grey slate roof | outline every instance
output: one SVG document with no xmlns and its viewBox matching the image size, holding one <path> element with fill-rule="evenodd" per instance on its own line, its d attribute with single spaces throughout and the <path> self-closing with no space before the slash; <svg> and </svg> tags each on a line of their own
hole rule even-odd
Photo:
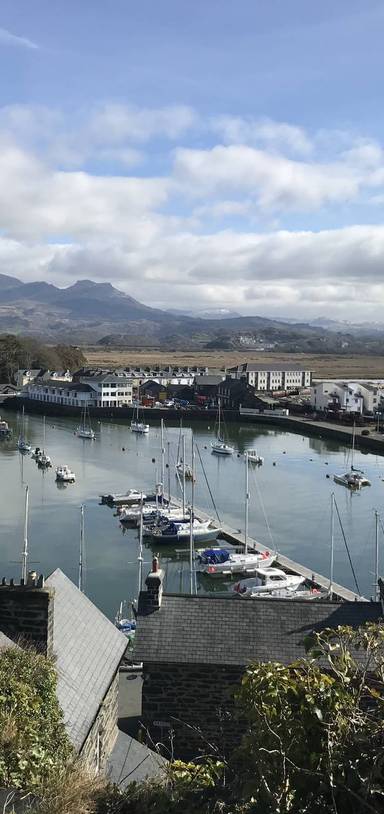
<svg viewBox="0 0 384 814">
<path fill-rule="evenodd" d="M 247 600 L 235 597 L 196 596 L 167 594 L 163 595 L 161 610 L 146 614 L 146 592 L 141 592 L 139 600 L 139 617 L 134 649 L 134 660 L 145 662 L 230 665 L 244 666 L 253 661 L 274 661 L 287 664 L 305 655 L 302 639 L 312 631 L 342 625 L 357 627 L 368 621 L 376 621 L 382 618 L 381 603 L 359 602 L 332 603 L 325 601 L 270 599 Z"/>
<path fill-rule="evenodd" d="M 145 780 L 154 778 L 161 779 L 168 762 L 165 758 L 148 748 L 146 745 L 139 742 L 126 733 L 119 731 L 113 750 L 108 760 L 106 773 L 109 780 L 119 786 L 120 789 L 125 789 L 130 782 L 140 782 Z"/>
<path fill-rule="evenodd" d="M 127 646 L 127 640 L 101 612 L 65 575 L 60 569 L 56 569 L 46 580 L 46 587 L 55 588 L 54 601 L 53 652 L 55 657 L 58 676 L 57 696 L 63 712 L 68 734 L 76 750 L 80 750 L 86 738 Z"/>
<path fill-rule="evenodd" d="M 1 631 L 0 632 L 0 650 L 5 648 L 14 647 L 18 647 L 18 646 L 15 642 L 10 639 Z"/>
<path fill-rule="evenodd" d="M 214 386 L 219 384 L 225 379 L 225 375 L 214 375 L 208 374 L 210 375 L 196 375 L 194 381 L 196 386 Z"/>
</svg>

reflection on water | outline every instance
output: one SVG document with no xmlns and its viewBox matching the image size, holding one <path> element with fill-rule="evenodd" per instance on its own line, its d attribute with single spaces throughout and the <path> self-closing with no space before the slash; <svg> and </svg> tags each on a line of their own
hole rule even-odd
<svg viewBox="0 0 384 814">
<path fill-rule="evenodd" d="M 110 617 L 114 616 L 120 599 L 137 596 L 138 570 L 137 566 L 138 546 L 136 529 L 123 531 L 113 511 L 99 504 L 99 495 L 106 492 L 121 492 L 131 487 L 153 491 L 154 484 L 160 477 L 160 429 L 154 423 L 148 436 L 139 436 L 129 431 L 128 422 L 105 422 L 96 424 L 97 440 L 93 442 L 77 438 L 73 433 L 78 421 L 65 418 L 48 418 L 46 424 L 46 448 L 54 464 L 50 471 L 39 470 L 30 456 L 22 456 L 17 450 L 17 416 L 1 411 L 14 429 L 13 440 L 0 442 L 0 576 L 18 576 L 23 529 L 24 486 L 28 483 L 30 490 L 29 544 L 31 560 L 38 561 L 37 569 L 47 574 L 59 565 L 76 583 L 78 566 L 80 504 L 85 503 L 87 593 Z M 330 525 L 330 494 L 334 490 L 362 592 L 367 596 L 372 595 L 374 546 L 374 509 L 383 506 L 384 488 L 384 458 L 356 451 L 355 465 L 363 468 L 373 485 L 356 494 L 334 484 L 331 474 L 344 471 L 347 450 L 339 444 L 324 439 L 304 437 L 273 428 L 231 424 L 227 428 L 237 453 L 230 459 L 210 454 L 213 426 L 204 420 L 192 428 L 198 449 L 197 462 L 196 505 L 216 516 L 206 484 L 208 479 L 219 517 L 237 529 L 244 528 L 245 448 L 256 448 L 266 461 L 262 467 L 249 467 L 250 495 L 249 533 L 269 548 L 276 547 L 283 553 L 324 574 L 328 573 Z M 175 555 L 171 548 L 163 548 L 161 555 L 166 574 L 166 589 L 173 591 L 189 590 L 188 554 Z M 353 581 L 342 537 L 337 529 L 335 551 L 335 579 L 353 589 Z M 166 426 L 171 458 L 165 486 L 170 482 L 173 494 L 178 488 L 174 467 L 179 434 L 178 426 Z M 43 425 L 41 416 L 26 415 L 26 434 L 33 447 L 42 446 Z M 66 486 L 55 482 L 55 466 L 67 463 L 76 474 L 76 484 Z M 198 590 L 222 591 L 231 586 L 205 577 L 198 577 Z M 191 428 L 184 429 L 188 461 L 190 457 Z M 144 575 L 155 550 L 146 545 Z"/>
</svg>

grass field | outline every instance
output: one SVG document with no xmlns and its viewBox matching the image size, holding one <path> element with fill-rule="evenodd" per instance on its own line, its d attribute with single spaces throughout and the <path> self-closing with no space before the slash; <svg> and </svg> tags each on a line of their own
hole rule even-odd
<svg viewBox="0 0 384 814">
<path fill-rule="evenodd" d="M 189 365 L 205 365 L 211 368 L 223 369 L 243 362 L 272 364 L 277 363 L 288 363 L 299 364 L 312 370 L 314 377 L 347 378 L 384 378 L 384 356 L 287 354 L 243 352 L 214 352 L 189 352 L 185 351 L 171 352 L 150 351 L 146 350 L 103 349 L 92 347 L 88 347 L 82 349 L 90 365 L 114 367 L 136 364 L 141 365 L 160 365 L 167 364 L 184 366 Z"/>
</svg>

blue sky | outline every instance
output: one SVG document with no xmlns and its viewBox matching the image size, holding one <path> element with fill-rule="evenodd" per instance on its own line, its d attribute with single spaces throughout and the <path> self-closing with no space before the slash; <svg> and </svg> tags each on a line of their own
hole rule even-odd
<svg viewBox="0 0 384 814">
<path fill-rule="evenodd" d="M 63 286 L 83 277 L 109 281 L 147 303 L 162 307 L 232 308 L 243 313 L 381 320 L 384 291 L 383 273 L 384 131 L 382 100 L 384 6 L 381 2 L 284 0 L 143 0 L 139 3 L 123 0 L 3 0 L 0 10 L 0 271 L 28 280 L 44 278 Z"/>
</svg>

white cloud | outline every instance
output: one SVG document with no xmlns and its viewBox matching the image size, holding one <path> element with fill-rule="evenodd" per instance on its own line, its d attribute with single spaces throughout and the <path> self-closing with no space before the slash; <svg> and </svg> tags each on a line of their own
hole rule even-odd
<svg viewBox="0 0 384 814">
<path fill-rule="evenodd" d="M 191 108 L 186 106 L 174 106 L 156 109 L 139 109 L 132 106 L 120 104 L 107 104 L 92 111 L 88 125 L 88 130 L 92 138 L 96 141 L 106 142 L 112 144 L 118 144 L 125 141 L 134 142 L 145 142 L 152 138 L 162 137 L 173 140 L 179 137 L 195 125 L 197 121 L 197 116 Z"/>
<path fill-rule="evenodd" d="M 29 49 L 38 49 L 38 45 L 29 39 L 24 37 L 18 36 L 14 34 L 3 28 L 0 28 L 0 45 L 19 47 L 23 47 Z"/>
<path fill-rule="evenodd" d="M 313 145 L 309 137 L 303 128 L 283 122 L 277 122 L 267 118 L 256 119 L 228 116 L 219 116 L 212 120 L 212 130 L 217 133 L 229 144 L 241 144 L 257 146 L 266 146 L 273 149 L 292 152 L 301 155 L 309 155 L 313 149 Z"/>
</svg>

